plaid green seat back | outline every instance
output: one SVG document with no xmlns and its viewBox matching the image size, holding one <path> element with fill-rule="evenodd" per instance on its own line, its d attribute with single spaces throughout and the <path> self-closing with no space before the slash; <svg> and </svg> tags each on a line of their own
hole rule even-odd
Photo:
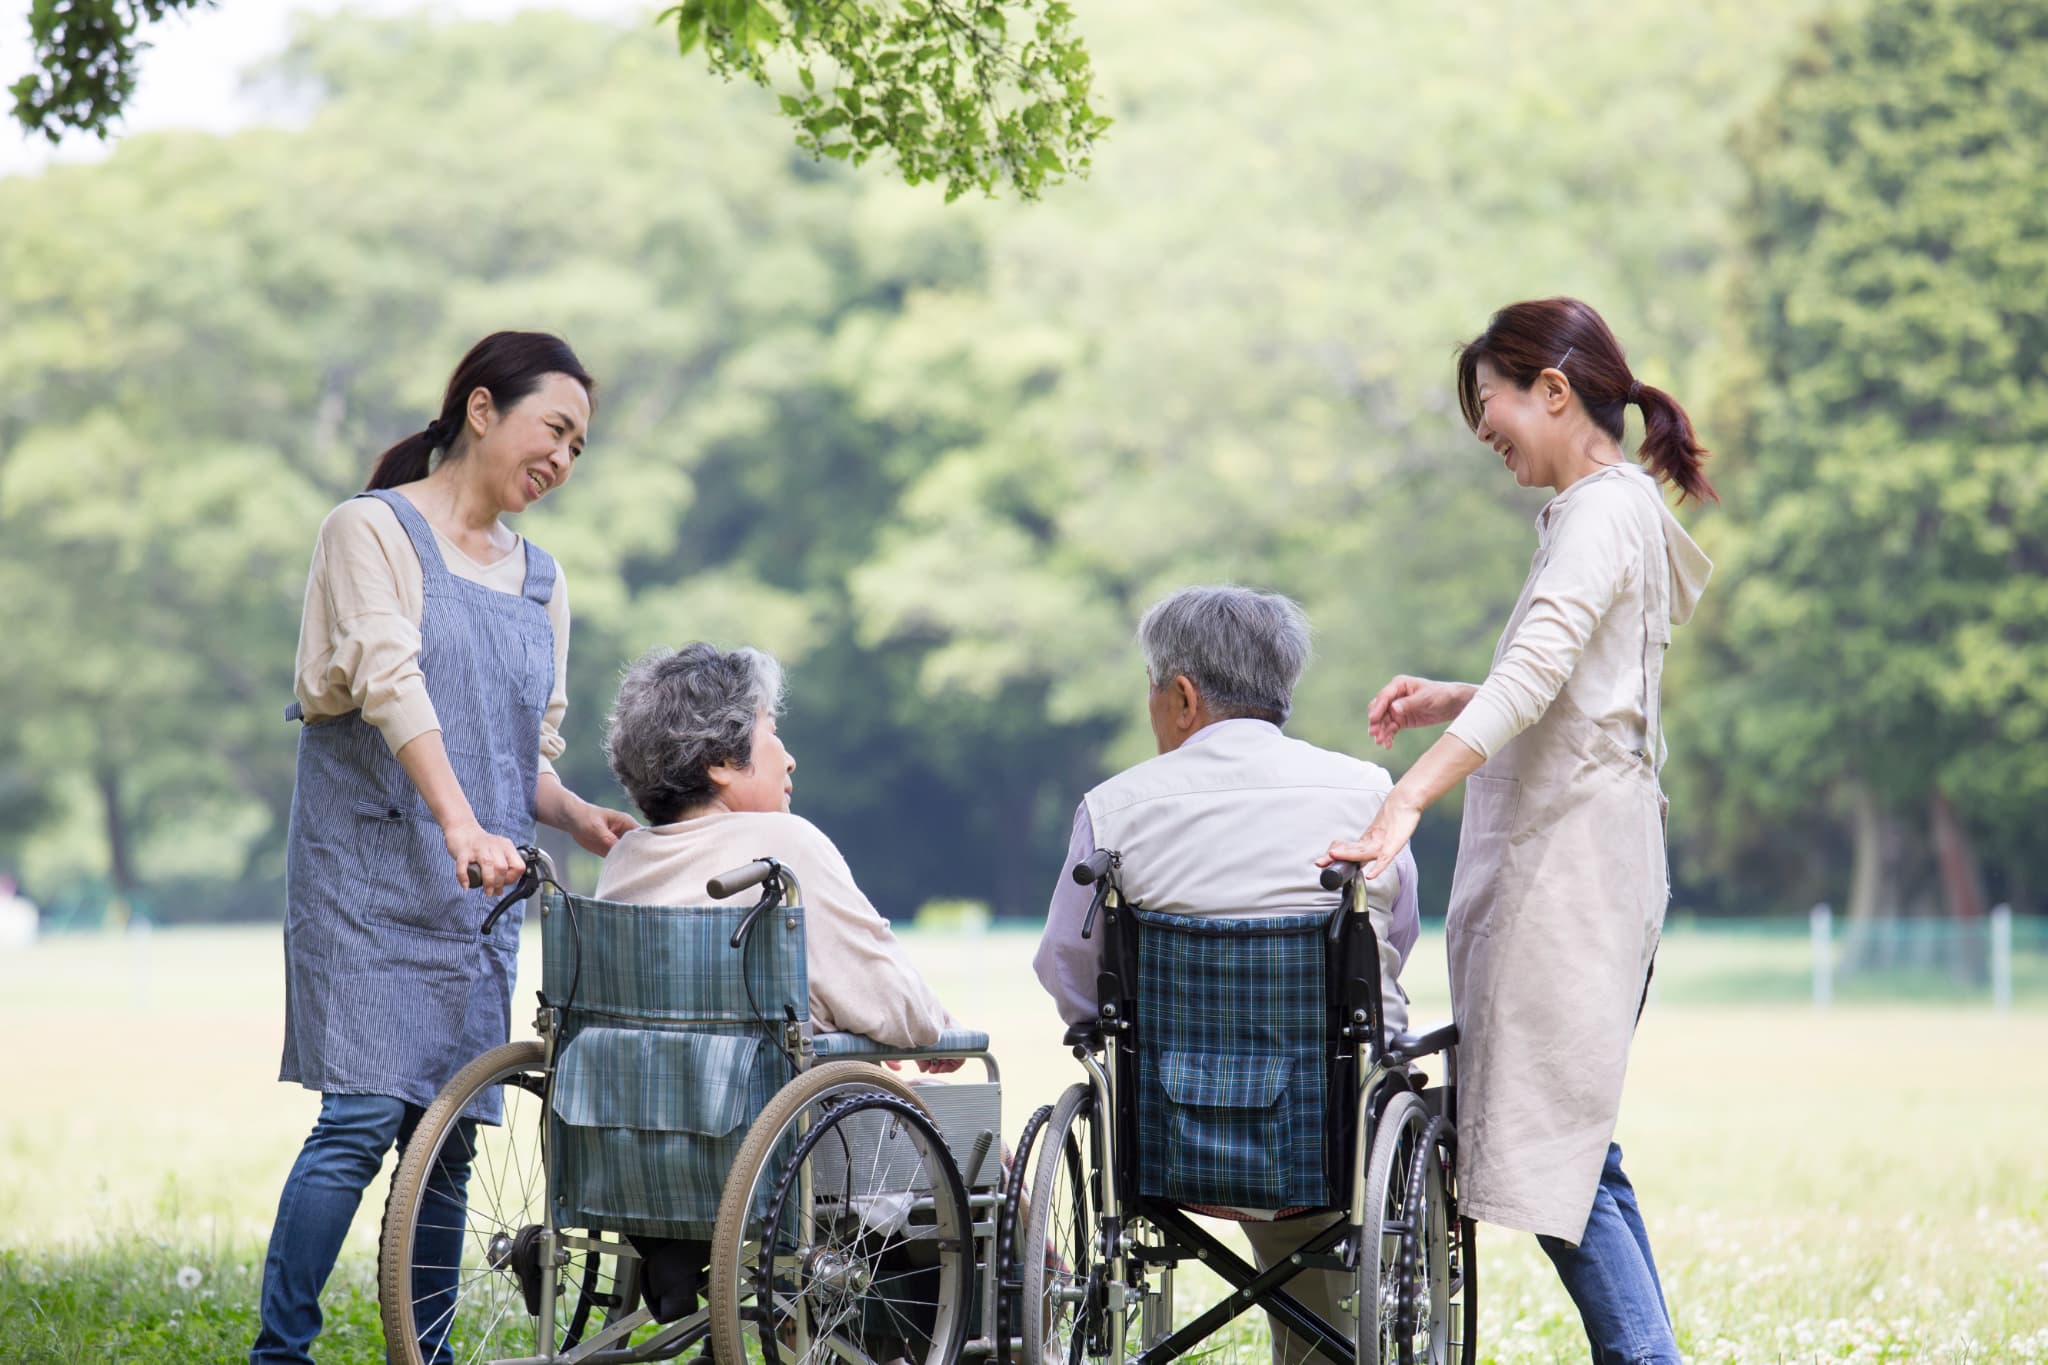
<svg viewBox="0 0 2048 1365">
<path fill-rule="evenodd" d="M 543 988 L 550 1003 L 566 1008 L 551 1100 L 550 1167 L 557 1225 L 674 1237 L 709 1238 L 725 1182 L 752 1121 L 794 1073 L 776 1043 L 785 1019 L 809 1020 L 802 908 L 782 908 L 757 920 L 742 954 L 728 943 L 748 906 L 639 907 L 551 893 L 543 905 Z"/>
<path fill-rule="evenodd" d="M 1136 1120 L 1139 1194 L 1181 1203 L 1272 1210 L 1329 1204 L 1325 1156 L 1325 916 L 1193 917 L 1138 911 Z"/>
</svg>

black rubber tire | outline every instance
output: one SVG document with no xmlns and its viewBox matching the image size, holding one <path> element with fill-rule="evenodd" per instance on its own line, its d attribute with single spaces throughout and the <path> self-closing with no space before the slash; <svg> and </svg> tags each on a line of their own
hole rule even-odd
<svg viewBox="0 0 2048 1365">
<path fill-rule="evenodd" d="M 912 1088 L 889 1070 L 873 1064 L 850 1060 L 824 1063 L 799 1074 L 777 1092 L 749 1130 L 724 1188 L 713 1233 L 708 1283 L 712 1353 L 719 1361 L 747 1361 L 745 1312 L 752 1259 L 746 1254 L 751 1211 L 760 1185 L 769 1174 L 769 1161 L 787 1132 L 807 1118 L 817 1119 L 837 1101 L 877 1092 L 894 1096 L 928 1113 Z"/>
<path fill-rule="evenodd" d="M 1012 1299 L 1021 1295 L 1020 1258 L 1022 1231 L 1020 1220 L 1029 1203 L 1024 1198 L 1024 1184 L 1039 1135 L 1053 1113 L 1053 1106 L 1043 1104 L 1026 1119 L 1005 1174 L 1006 1182 L 996 1235 L 997 1313 L 996 1359 L 999 1365 L 1013 1365 L 1011 1342 L 1020 1328 Z"/>
<path fill-rule="evenodd" d="M 1469 1360 L 1473 1348 L 1470 1305 L 1458 1301 L 1465 1286 L 1452 1280 L 1453 1239 L 1462 1240 L 1463 1220 L 1457 1219 L 1449 1176 L 1453 1169 L 1454 1138 L 1412 1091 L 1397 1092 L 1380 1117 L 1368 1156 L 1364 1210 L 1366 1231 L 1358 1259 L 1358 1365 L 1454 1365 L 1451 1313 L 1464 1311 L 1462 1356 Z M 1414 1285 L 1410 1303 L 1401 1304 L 1402 1256 L 1409 1256 Z M 1470 1265 L 1470 1245 L 1462 1245 L 1462 1265 Z M 1407 1231 L 1381 1231 L 1413 1220 Z"/>
<path fill-rule="evenodd" d="M 1095 1207 L 1094 1092 L 1090 1086 L 1076 1083 L 1064 1093 L 1038 1136 L 1039 1155 L 1024 1232 L 1017 1251 L 1022 1287 L 1019 1332 L 1023 1365 L 1046 1365 L 1050 1361 L 1071 1362 L 1086 1357 L 1086 1338 L 1099 1334 L 1091 1318 L 1096 1308 L 1092 1294 L 1076 1303 L 1073 1297 L 1089 1290 L 1101 1279 L 1094 1244 L 1098 1212 Z M 1048 1266 L 1049 1253 L 1058 1265 Z"/>
<path fill-rule="evenodd" d="M 824 1365 L 850 1357 L 833 1346 L 833 1339 L 862 1359 L 906 1359 L 913 1365 L 955 1365 L 966 1338 L 976 1279 L 973 1222 L 964 1181 L 939 1129 L 924 1108 L 889 1094 L 870 1092 L 835 1103 L 801 1135 L 764 1221 L 768 1227 L 798 1226 L 807 1262 L 789 1296 L 812 1331 L 826 1317 L 832 1324 L 800 1355 L 785 1352 L 771 1323 L 758 1324 L 756 1339 L 764 1365 Z M 870 1138 L 877 1119 L 918 1149 L 923 1176 L 910 1187 L 930 1190 L 895 1228 L 877 1228 L 846 1199 L 824 1200 L 818 1180 Z M 756 1258 L 755 1284 L 771 1284 L 779 1263 L 774 1245 L 763 1245 Z M 799 1174 L 811 1171 L 813 1204 L 805 1208 Z M 872 1322 L 882 1324 L 883 1350 L 863 1330 Z M 849 1194 L 854 1165 L 838 1167 L 848 1183 L 838 1189 Z M 933 1245 L 939 1249 L 933 1264 L 920 1264 Z M 797 1315 L 787 1319 L 794 1337 Z"/>
</svg>

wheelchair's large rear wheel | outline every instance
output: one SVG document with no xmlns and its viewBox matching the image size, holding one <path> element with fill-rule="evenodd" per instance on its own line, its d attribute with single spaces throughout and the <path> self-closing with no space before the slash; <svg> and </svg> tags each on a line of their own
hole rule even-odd
<svg viewBox="0 0 2048 1365">
<path fill-rule="evenodd" d="M 466 1065 L 426 1110 L 402 1152 L 387 1201 L 379 1257 L 379 1295 L 389 1358 L 400 1365 L 426 1365 L 442 1341 L 460 1362 L 545 1357 L 568 1349 L 595 1330 L 605 1314 L 624 1306 L 616 1258 L 578 1249 L 544 1269 L 547 1184 L 544 1162 L 545 1052 L 538 1039 L 505 1044 Z M 503 1105 L 502 1123 L 487 1126 L 462 1117 L 463 1111 L 495 1087 Z M 430 1178 L 445 1171 L 467 1171 L 465 1199 L 455 1207 Z M 539 1311 L 542 1292 L 551 1281 L 554 1289 L 553 1329 L 544 1332 Z"/>
<path fill-rule="evenodd" d="M 965 1336 L 974 1283 L 971 1218 L 960 1174 L 920 1099 L 900 1078 L 872 1064 L 848 1061 L 820 1065 L 794 1078 L 773 1099 L 749 1131 L 723 1193 L 712 1241 L 709 1291 L 712 1350 L 718 1361 L 768 1365 L 857 1365 L 903 1358 L 915 1365 L 953 1365 Z"/>
<path fill-rule="evenodd" d="M 1100 1154 L 1096 1147 L 1094 1093 L 1090 1086 L 1075 1083 L 1064 1094 L 1036 1139 L 1034 1173 L 1017 1172 L 1020 1179 L 1029 1174 L 1028 1214 L 1016 1253 L 1022 1276 L 1020 1339 L 1023 1365 L 1079 1365 L 1082 1360 L 1106 1356 L 1108 1328 L 1104 1309 L 1106 1274 L 1093 1246 L 1098 1223 L 1093 1176 Z"/>
<path fill-rule="evenodd" d="M 1378 1123 L 1368 1161 L 1365 1203 L 1366 1230 L 1358 1267 L 1359 1320 L 1358 1365 L 1460 1365 L 1473 1359 L 1473 1312 L 1470 1224 L 1457 1219 L 1454 1200 L 1454 1142 L 1449 1132 L 1414 1093 L 1404 1090 L 1391 1100 Z"/>
</svg>

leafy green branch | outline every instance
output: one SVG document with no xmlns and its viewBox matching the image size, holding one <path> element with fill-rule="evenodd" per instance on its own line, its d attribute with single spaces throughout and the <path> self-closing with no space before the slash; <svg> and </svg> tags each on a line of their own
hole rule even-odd
<svg viewBox="0 0 2048 1365">
<path fill-rule="evenodd" d="M 149 45 L 138 37 L 139 29 L 172 13 L 211 5 L 215 0 L 34 0 L 28 16 L 34 68 L 8 87 L 14 98 L 13 115 L 26 134 L 40 134 L 55 144 L 68 129 L 88 131 L 105 138 L 109 123 L 119 116 L 135 88 L 140 55 Z"/>
<path fill-rule="evenodd" d="M 780 108 L 798 124 L 797 145 L 812 155 L 860 164 L 879 151 L 889 151 L 906 183 L 943 182 L 949 202 L 972 189 L 993 195 L 1004 182 L 1025 199 L 1090 168 L 1093 145 L 1111 124 L 1092 105 L 1093 74 L 1088 50 L 1073 30 L 1073 9 L 1063 0 L 687 0 L 662 13 L 658 22 L 674 24 L 683 54 L 703 48 L 712 72 L 772 86 L 770 58 L 784 52 L 793 60 L 797 87 L 779 92 Z"/>
</svg>

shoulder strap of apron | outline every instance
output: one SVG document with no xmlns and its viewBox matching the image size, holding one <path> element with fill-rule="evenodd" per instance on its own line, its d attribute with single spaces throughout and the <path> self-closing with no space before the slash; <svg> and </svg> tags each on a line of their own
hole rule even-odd
<svg viewBox="0 0 2048 1365">
<path fill-rule="evenodd" d="M 523 596 L 545 607 L 552 597 L 557 577 L 557 567 L 553 558 L 529 539 L 524 541 L 526 560 L 526 574 L 523 589 Z"/>
<path fill-rule="evenodd" d="M 366 491 L 358 496 L 375 498 L 391 508 L 411 542 L 427 579 L 446 575 L 447 570 L 431 527 L 415 506 L 404 496 L 388 489 Z"/>
<path fill-rule="evenodd" d="M 370 490 L 355 496 L 375 498 L 390 507 L 406 532 L 425 572 L 445 571 L 445 566 L 435 543 L 431 528 L 408 500 L 391 490 Z M 303 704 L 295 700 L 284 707 L 283 718 L 288 722 L 304 720 Z"/>
</svg>

